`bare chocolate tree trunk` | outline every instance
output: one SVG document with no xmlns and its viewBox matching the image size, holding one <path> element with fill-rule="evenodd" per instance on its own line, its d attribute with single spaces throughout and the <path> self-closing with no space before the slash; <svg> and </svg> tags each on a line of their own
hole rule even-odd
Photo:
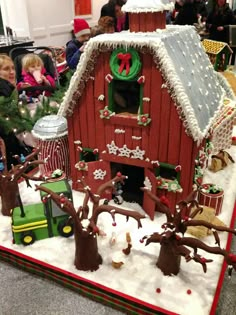
<svg viewBox="0 0 236 315">
<path fill-rule="evenodd" d="M 14 181 L 5 181 L 4 184 L 0 190 L 1 199 L 2 203 L 2 214 L 6 216 L 10 216 L 11 214 L 11 210 L 17 206 L 19 205 L 19 201 L 18 196 L 19 198 L 19 192 L 18 183 Z"/>
<path fill-rule="evenodd" d="M 76 247 L 75 254 L 75 265 L 77 269 L 85 271 L 94 271 L 98 269 L 100 264 L 102 264 L 102 258 L 98 252 L 97 239 L 94 234 L 88 235 L 86 232 L 86 235 L 79 234 L 79 236 L 76 232 L 75 237 L 76 241 L 75 243 Z"/>
<path fill-rule="evenodd" d="M 10 170 L 7 169 L 7 163 L 5 145 L 4 141 L 0 137 L 0 153 L 2 154 L 2 158 L 3 168 L 0 172 L 0 195 L 2 203 L 2 209 L 1 211 L 3 215 L 10 216 L 11 214 L 11 210 L 16 207 L 20 205 L 20 199 L 18 183 L 19 180 L 22 176 L 26 181 L 33 180 L 43 180 L 39 177 L 30 176 L 25 173 L 31 165 L 35 165 L 44 164 L 46 161 L 35 160 L 35 158 L 40 151 L 39 149 L 35 149 L 32 153 L 25 157 L 24 161 L 22 162 L 19 156 L 15 155 L 15 157 L 19 164 L 15 166 L 12 165 Z"/>
<path fill-rule="evenodd" d="M 166 243 L 161 244 L 160 254 L 159 255 L 158 260 L 156 265 L 162 271 L 164 275 L 177 275 L 179 272 L 180 268 L 181 256 L 176 252 L 176 248 L 173 245 L 173 243 L 167 241 Z"/>
</svg>

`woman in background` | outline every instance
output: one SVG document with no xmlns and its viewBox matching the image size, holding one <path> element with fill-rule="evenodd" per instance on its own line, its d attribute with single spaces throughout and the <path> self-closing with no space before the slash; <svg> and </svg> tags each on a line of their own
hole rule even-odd
<svg viewBox="0 0 236 315">
<path fill-rule="evenodd" d="M 194 4 L 194 0 L 185 0 L 183 3 L 182 7 L 180 7 L 178 14 L 177 14 L 175 19 L 174 24 L 183 25 L 193 25 L 193 24 L 198 22 L 198 16 L 197 11 Z"/>
<path fill-rule="evenodd" d="M 112 17 L 106 16 L 104 16 L 99 19 L 98 24 L 91 28 L 91 37 L 94 37 L 98 35 L 106 33 L 109 34 L 114 33 L 115 31 L 114 19 Z"/>
<path fill-rule="evenodd" d="M 213 9 L 209 14 L 206 21 L 206 26 L 209 32 L 209 39 L 229 43 L 229 25 L 231 25 L 235 24 L 235 18 L 233 12 L 229 7 L 228 3 L 226 3 L 226 0 L 216 0 L 216 3 Z"/>
<path fill-rule="evenodd" d="M 207 29 L 209 32 L 209 39 L 217 41 L 221 41 L 229 44 L 229 25 L 233 25 L 236 24 L 236 19 L 233 12 L 229 7 L 228 3 L 226 3 L 226 0 L 216 0 L 216 3 L 213 9 L 209 14 L 206 21 L 206 25 Z M 232 47 L 233 53 L 231 59 L 231 65 L 234 65 L 235 61 L 235 55 L 236 51 L 235 47 Z"/>
<path fill-rule="evenodd" d="M 23 154 L 25 156 L 32 152 L 32 148 L 28 146 L 23 142 L 20 142 L 16 136 L 13 130 L 9 129 L 9 124 L 7 124 L 7 120 L 11 119 L 15 119 L 19 112 L 18 105 L 18 93 L 16 87 L 16 75 L 15 68 L 13 62 L 9 56 L 5 55 L 0 55 L 0 137 L 4 140 L 6 149 L 7 161 L 7 168 L 10 169 L 12 164 L 14 165 L 18 163 L 14 156 Z M 2 157 L 0 155 L 0 160 Z"/>
<path fill-rule="evenodd" d="M 128 15 L 125 13 L 121 11 L 122 6 L 127 2 L 124 0 L 109 0 L 107 4 L 104 5 L 101 9 L 101 13 L 100 17 L 107 16 L 109 16 L 113 18 L 114 19 L 115 29 L 116 32 L 119 32 L 123 30 L 128 30 L 129 28 Z"/>
</svg>

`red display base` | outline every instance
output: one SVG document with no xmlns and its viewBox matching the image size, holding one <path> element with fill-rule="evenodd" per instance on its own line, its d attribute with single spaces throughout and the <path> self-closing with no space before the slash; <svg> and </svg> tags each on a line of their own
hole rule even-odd
<svg viewBox="0 0 236 315">
<path fill-rule="evenodd" d="M 164 314 L 175 315 L 177 314 L 157 306 L 150 304 L 126 294 L 109 288 L 97 282 L 92 281 L 56 267 L 54 266 L 7 248 L 3 246 L 0 246 L 0 259 L 13 265 L 14 266 L 19 267 L 25 270 L 54 281 L 64 286 L 74 290 L 80 294 L 104 304 L 106 304 L 121 311 L 125 312 L 128 314 L 146 315 L 157 314 Z M 220 273 L 216 291 L 212 303 L 211 309 L 209 314 L 211 315 L 215 314 L 216 309 L 218 302 L 222 285 L 224 280 L 224 275 L 227 267 L 226 263 L 223 263 Z M 231 220 L 230 227 L 233 228 L 236 215 L 236 204 L 235 204 Z M 233 235 L 229 234 L 227 241 L 226 251 L 230 249 Z"/>
</svg>

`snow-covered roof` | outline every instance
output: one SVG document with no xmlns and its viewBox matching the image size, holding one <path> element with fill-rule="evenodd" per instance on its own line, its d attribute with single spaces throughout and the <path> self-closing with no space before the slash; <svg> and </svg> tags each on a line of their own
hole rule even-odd
<svg viewBox="0 0 236 315">
<path fill-rule="evenodd" d="M 93 58 L 93 54 L 103 47 L 112 50 L 121 46 L 126 48 L 133 47 L 136 49 L 149 48 L 154 56 L 154 60 L 158 62 L 158 66 L 167 84 L 169 90 L 177 105 L 179 114 L 184 121 L 185 128 L 195 141 L 199 141 L 205 137 L 211 126 L 213 121 L 217 116 L 223 103 L 226 93 L 219 81 L 218 76 L 209 60 L 207 54 L 205 53 L 195 29 L 191 26 L 176 26 L 170 25 L 164 30 L 159 30 L 155 32 L 143 33 L 132 33 L 128 31 L 111 34 L 104 34 L 93 38 L 88 42 L 84 52 L 82 55 L 76 71 L 73 76 L 68 90 L 61 105 L 58 114 L 63 116 L 70 115 L 81 94 L 81 86 L 85 86 L 85 81 L 89 79 L 87 66 Z"/>
<path fill-rule="evenodd" d="M 144 12 L 142 13 L 152 12 L 156 12 L 169 11 L 174 9 L 174 5 L 175 1 L 173 0 L 127 0 L 126 4 L 122 6 L 122 11 L 126 12 L 135 13 L 139 13 Z"/>
</svg>

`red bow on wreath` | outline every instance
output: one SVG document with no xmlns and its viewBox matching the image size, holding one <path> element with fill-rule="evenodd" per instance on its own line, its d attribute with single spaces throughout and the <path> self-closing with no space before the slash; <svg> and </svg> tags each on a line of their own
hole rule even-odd
<svg viewBox="0 0 236 315">
<path fill-rule="evenodd" d="M 122 73 L 123 70 L 126 69 L 126 75 L 128 75 L 130 71 L 130 62 L 129 62 L 131 58 L 131 54 L 129 53 L 119 53 L 118 55 L 117 53 L 117 58 L 121 60 L 121 62 L 118 72 L 121 73 Z"/>
</svg>

